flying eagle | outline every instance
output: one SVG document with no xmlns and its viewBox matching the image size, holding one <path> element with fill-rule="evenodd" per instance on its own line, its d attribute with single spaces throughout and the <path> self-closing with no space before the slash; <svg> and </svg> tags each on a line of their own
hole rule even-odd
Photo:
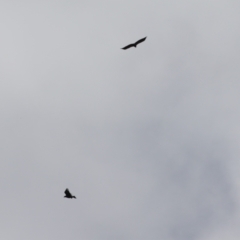
<svg viewBox="0 0 240 240">
<path fill-rule="evenodd" d="M 76 197 L 72 195 L 68 189 L 66 189 L 65 192 L 65 196 L 63 197 L 70 198 L 76 198 Z"/>
<path fill-rule="evenodd" d="M 143 38 L 139 40 L 134 43 L 128 45 L 122 48 L 124 50 L 129 49 L 127 48 L 135 47 L 136 48 L 138 44 L 139 44 L 145 41 L 147 37 L 146 37 L 144 38 Z"/>
</svg>

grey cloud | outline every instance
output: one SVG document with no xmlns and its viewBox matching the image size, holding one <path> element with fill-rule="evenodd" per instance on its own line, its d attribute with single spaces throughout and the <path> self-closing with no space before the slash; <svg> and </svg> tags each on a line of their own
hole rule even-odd
<svg viewBox="0 0 240 240">
<path fill-rule="evenodd" d="M 239 18 L 237 1 L 198 1 L 192 2 L 184 1 L 154 1 L 80 2 L 74 1 L 64 2 L 50 1 L 32 2 L 24 1 L 20 3 L 3 1 L 0 10 L 2 34 L 1 43 L 0 121 L 1 145 L 0 177 L 2 198 L 0 223 L 2 227 L 2 235 L 7 239 L 25 238 L 44 239 L 129 239 L 209 239 L 214 232 L 216 237 L 231 222 L 238 223 L 238 182 L 239 96 L 239 72 L 238 65 L 239 39 L 238 26 Z M 120 49 L 124 44 L 148 35 L 146 42 L 137 48 L 127 52 Z M 68 187 L 77 197 L 77 201 L 66 201 L 63 191 Z M 236 229 L 234 237 L 239 237 Z"/>
</svg>

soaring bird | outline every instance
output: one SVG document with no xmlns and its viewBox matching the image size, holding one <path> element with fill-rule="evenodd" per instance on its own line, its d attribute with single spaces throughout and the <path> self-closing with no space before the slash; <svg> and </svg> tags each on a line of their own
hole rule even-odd
<svg viewBox="0 0 240 240">
<path fill-rule="evenodd" d="M 75 198 L 76 200 L 76 197 L 72 195 L 68 189 L 66 189 L 65 192 L 65 196 L 63 197 L 70 198 Z"/>
<path fill-rule="evenodd" d="M 122 48 L 124 50 L 129 49 L 127 48 L 135 47 L 136 48 L 138 44 L 139 44 L 145 41 L 147 37 L 146 37 L 144 38 L 143 38 L 139 40 L 134 43 L 128 45 Z"/>
</svg>

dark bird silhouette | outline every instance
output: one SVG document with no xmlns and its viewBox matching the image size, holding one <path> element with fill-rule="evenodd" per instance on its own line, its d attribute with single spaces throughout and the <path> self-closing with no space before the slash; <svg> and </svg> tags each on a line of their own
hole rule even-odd
<svg viewBox="0 0 240 240">
<path fill-rule="evenodd" d="M 72 195 L 68 189 L 66 189 L 65 192 L 65 196 L 63 197 L 70 198 L 75 198 L 76 200 L 76 197 Z"/>
<path fill-rule="evenodd" d="M 138 44 L 139 44 L 145 41 L 147 37 L 146 37 L 144 38 L 143 38 L 139 40 L 134 43 L 128 45 L 122 48 L 124 50 L 129 49 L 127 48 L 135 47 L 136 48 Z"/>
</svg>

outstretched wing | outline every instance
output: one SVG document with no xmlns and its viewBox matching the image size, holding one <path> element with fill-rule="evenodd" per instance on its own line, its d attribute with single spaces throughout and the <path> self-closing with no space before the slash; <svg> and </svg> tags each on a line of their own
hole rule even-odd
<svg viewBox="0 0 240 240">
<path fill-rule="evenodd" d="M 129 48 L 134 47 L 134 44 L 130 44 L 126 46 L 121 49 L 125 50 Z"/>
<path fill-rule="evenodd" d="M 72 196 L 69 190 L 67 188 L 65 191 L 66 197 L 72 197 Z"/>
<path fill-rule="evenodd" d="M 140 43 L 145 41 L 147 37 L 143 38 L 139 40 L 136 42 L 135 43 L 136 45 L 140 44 Z"/>
</svg>

